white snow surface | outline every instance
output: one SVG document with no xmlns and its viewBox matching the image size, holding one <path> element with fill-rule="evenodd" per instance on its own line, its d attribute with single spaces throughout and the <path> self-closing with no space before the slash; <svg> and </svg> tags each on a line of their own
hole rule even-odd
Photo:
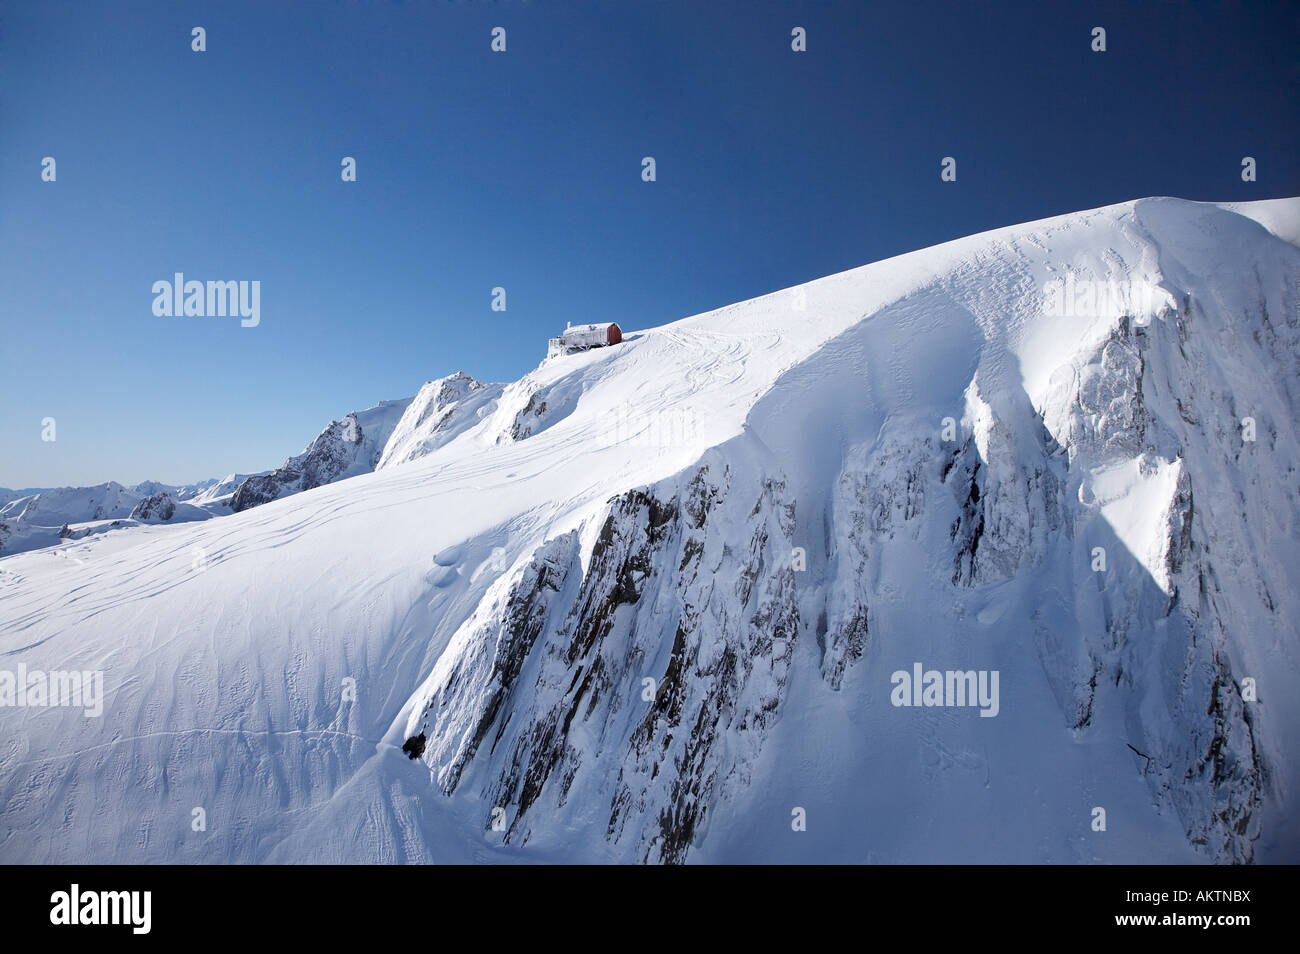
<svg viewBox="0 0 1300 954">
<path fill-rule="evenodd" d="M 1300 199 L 1227 206 L 1156 197 L 983 233 L 636 333 L 615 345 L 548 362 L 508 387 L 433 382 L 405 408 L 375 470 L 209 522 L 141 527 L 0 558 L 0 669 L 103 671 L 103 717 L 69 707 L 0 707 L 0 862 L 1159 862 L 1298 861 L 1300 490 L 1300 251 L 1284 237 L 1300 219 Z M 925 669 L 999 672 L 1000 711 L 891 705 L 891 673 Z M 1045 314 L 1043 288 L 1068 274 L 1074 281 L 1143 281 L 1160 290 L 1145 313 Z M 424 732 L 422 757 L 407 759 L 403 741 Z"/>
</svg>

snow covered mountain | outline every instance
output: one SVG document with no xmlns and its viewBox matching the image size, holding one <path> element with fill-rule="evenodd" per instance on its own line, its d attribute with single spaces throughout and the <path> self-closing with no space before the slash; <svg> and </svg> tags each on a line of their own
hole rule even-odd
<svg viewBox="0 0 1300 954">
<path fill-rule="evenodd" d="M 151 480 L 142 482 L 131 487 L 132 491 L 143 496 L 151 496 L 161 493 L 171 494 L 175 499 L 182 501 L 192 501 L 209 490 L 218 482 L 214 479 L 207 479 L 193 484 L 183 485 L 171 485 Z"/>
<path fill-rule="evenodd" d="M 7 488 L 0 488 L 0 506 L 7 504 L 20 498 L 33 496 L 37 494 L 42 493 L 52 488 L 30 488 L 18 490 Z"/>
<path fill-rule="evenodd" d="M 1160 197 L 999 229 L 625 336 L 622 344 L 552 360 L 506 388 L 444 378 L 398 411 L 383 447 L 358 416 L 325 433 L 319 461 L 293 459 L 258 507 L 204 523 L 148 526 L 0 559 L 0 669 L 103 672 L 103 716 L 68 706 L 0 707 L 0 862 L 510 861 L 1248 862 L 1300 860 L 1299 763 L 1292 740 L 1300 726 L 1300 434 L 1300 199 L 1221 206 Z M 376 470 L 280 500 L 280 488 L 353 467 Z"/>
<path fill-rule="evenodd" d="M 9 502 L 0 510 L 0 514 L 18 521 L 58 526 L 66 523 L 126 516 L 142 496 L 113 480 L 93 487 L 54 489 Z"/>
<path fill-rule="evenodd" d="M 348 413 L 341 421 L 332 421 L 299 455 L 290 458 L 279 468 L 265 475 L 250 477 L 240 484 L 230 501 L 230 510 L 239 512 L 286 496 L 375 470 L 389 438 L 410 402 L 406 400 L 386 401 L 364 411 Z"/>
<path fill-rule="evenodd" d="M 177 486 L 148 481 L 129 487 L 111 481 L 98 485 L 17 492 L 8 500 L 0 499 L 0 553 L 7 554 L 53 546 L 66 539 L 80 539 L 89 535 L 136 526 L 139 522 L 137 511 L 147 515 L 148 522 L 179 521 L 206 519 L 214 513 L 202 505 L 200 499 L 215 482 L 206 480 L 193 485 Z M 163 498 L 171 499 L 171 506 L 166 505 Z M 153 502 L 141 510 L 148 500 Z"/>
<path fill-rule="evenodd" d="M 144 523 L 183 522 L 225 515 L 340 480 L 420 458 L 447 443 L 493 408 L 503 385 L 486 385 L 461 372 L 425 384 L 416 398 L 385 402 L 330 423 L 299 455 L 289 458 L 279 469 L 253 474 L 234 474 L 180 487 L 149 480 L 128 488 L 114 482 L 94 486 L 43 491 L 0 491 L 0 553 L 14 553 L 53 546 L 65 539 L 81 539 L 92 534 L 129 529 Z"/>
<path fill-rule="evenodd" d="M 264 471 L 257 474 L 246 474 L 232 473 L 222 478 L 212 480 L 210 484 L 190 498 L 189 502 L 208 510 L 215 515 L 224 515 L 230 513 L 230 500 L 243 482 L 251 477 L 267 475 L 271 471 Z"/>
<path fill-rule="evenodd" d="M 462 371 L 425 384 L 415 398 L 411 400 L 401 418 L 393 429 L 375 469 L 385 469 L 412 461 L 429 454 L 448 443 L 493 410 L 503 388 L 500 384 L 483 384 Z"/>
</svg>

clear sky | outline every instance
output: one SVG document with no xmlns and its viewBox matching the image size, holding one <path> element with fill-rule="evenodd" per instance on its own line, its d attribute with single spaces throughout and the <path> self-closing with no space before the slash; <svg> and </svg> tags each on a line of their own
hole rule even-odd
<svg viewBox="0 0 1300 954">
<path fill-rule="evenodd" d="M 1300 3 L 772 2 L 765 0 L 553 0 L 549 2 L 86 2 L 0 0 L 0 487 L 52 486 L 155 479 L 176 483 L 274 467 L 347 411 L 413 394 L 424 381 L 462 369 L 482 380 L 513 380 L 536 365 L 565 321 L 618 320 L 626 331 L 652 326 L 968 233 L 1152 194 L 1230 201 L 1300 195 Z M 237 319 L 155 317 L 152 285 L 179 270 L 191 279 L 261 281 L 260 325 L 243 329 Z M 957 182 L 940 182 L 943 156 L 957 158 Z M 1241 181 L 1241 157 L 1257 159 L 1257 182 Z M 356 157 L 357 182 L 341 181 L 342 157 Z M 205 27 L 207 52 L 191 51 L 192 27 Z M 655 157 L 657 182 L 641 181 L 642 157 Z M 1093 26 L 1106 28 L 1106 53 L 1091 51 Z M 806 28 L 807 52 L 791 51 L 793 27 Z M 506 28 L 506 52 L 490 50 L 495 26 Z M 506 312 L 490 309 L 495 286 L 506 288 Z M 55 157 L 57 180 L 41 181 L 45 156 Z M 56 441 L 42 441 L 42 419 L 55 418 Z"/>
</svg>

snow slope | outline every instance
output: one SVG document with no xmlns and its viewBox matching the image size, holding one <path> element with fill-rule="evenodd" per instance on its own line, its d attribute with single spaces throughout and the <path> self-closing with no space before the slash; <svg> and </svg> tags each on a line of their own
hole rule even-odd
<svg viewBox="0 0 1300 954">
<path fill-rule="evenodd" d="M 0 668 L 103 670 L 107 700 L 101 719 L 70 708 L 0 708 L 0 861 L 457 861 L 1226 862 L 1298 860 L 1296 733 L 1300 549 L 1296 425 L 1300 401 L 1300 250 L 1279 237 L 1300 218 L 1300 200 L 1226 208 L 1171 199 L 1147 199 L 975 235 L 624 337 L 623 344 L 553 361 L 481 400 L 441 444 L 414 402 L 394 428 L 405 449 L 377 470 L 202 524 L 145 527 L 0 559 Z M 997 672 L 1001 692 L 994 718 L 973 707 L 893 706 L 892 675 L 924 669 Z M 1111 282 L 1141 283 L 1105 300 L 1073 291 Z M 1056 282 L 1070 282 L 1071 308 L 1050 304 Z"/>
</svg>

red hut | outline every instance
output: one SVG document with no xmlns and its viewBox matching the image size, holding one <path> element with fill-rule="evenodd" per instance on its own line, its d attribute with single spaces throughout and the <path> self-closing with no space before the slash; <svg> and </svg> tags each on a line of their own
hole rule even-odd
<svg viewBox="0 0 1300 954">
<path fill-rule="evenodd" d="M 579 325 L 571 325 L 557 338 L 548 339 L 548 358 L 561 354 L 570 354 L 592 348 L 619 344 L 622 340 L 621 330 L 617 322 L 609 322 Z"/>
</svg>

